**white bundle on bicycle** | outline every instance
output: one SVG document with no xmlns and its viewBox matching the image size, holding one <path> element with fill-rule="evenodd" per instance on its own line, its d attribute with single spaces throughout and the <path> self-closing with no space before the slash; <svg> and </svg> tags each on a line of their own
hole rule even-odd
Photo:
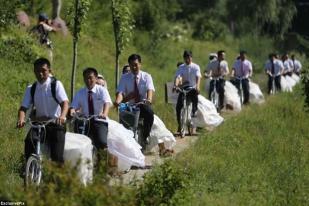
<svg viewBox="0 0 309 206">
<path fill-rule="evenodd" d="M 250 98 L 249 96 L 250 102 L 260 104 L 264 102 L 264 97 L 258 85 L 259 84 L 254 83 L 250 81 L 249 82 L 249 88 Z"/>
<path fill-rule="evenodd" d="M 281 76 L 280 82 L 281 88 L 282 91 L 285 92 L 292 92 L 292 88 L 290 84 L 289 84 L 284 76 Z"/>
<path fill-rule="evenodd" d="M 223 117 L 220 116 L 216 109 L 214 104 L 201 95 L 198 95 L 198 110 L 195 118 L 192 118 L 192 122 L 194 126 L 195 127 L 199 127 L 203 128 L 208 126 L 215 127 L 219 126 L 223 121 L 224 120 Z"/>
<path fill-rule="evenodd" d="M 162 120 L 156 115 L 154 115 L 154 120 L 150 133 L 148 149 L 152 149 L 152 148 L 160 143 L 164 143 L 165 148 L 171 150 L 176 144 L 176 140 L 174 136 L 166 127 Z"/>
<path fill-rule="evenodd" d="M 224 90 L 225 88 L 224 99 L 224 105 L 229 105 L 229 107 L 231 107 L 233 111 L 240 112 L 241 110 L 241 106 L 240 97 L 239 97 L 237 88 L 229 81 L 225 81 L 225 85 Z"/>
<path fill-rule="evenodd" d="M 297 75 L 293 73 L 291 77 L 296 83 L 299 83 L 300 79 L 301 78 Z"/>
<path fill-rule="evenodd" d="M 296 81 L 291 77 L 288 75 L 286 75 L 285 78 L 288 83 L 292 88 L 296 85 Z"/>
<path fill-rule="evenodd" d="M 86 184 L 92 180 L 93 174 L 93 170 L 92 155 L 93 147 L 91 139 L 84 135 L 68 132 L 66 132 L 65 139 L 64 156 L 64 160 L 70 162 L 74 167 L 77 163 L 78 165 L 78 174 L 80 178 L 82 183 L 86 185 Z"/>
<path fill-rule="evenodd" d="M 146 166 L 145 165 L 145 157 L 142 153 L 141 150 L 141 146 L 137 143 L 133 137 L 134 135 L 132 131 L 127 129 L 121 124 L 113 120 L 109 119 L 108 122 L 108 136 L 107 138 L 108 150 L 111 154 L 115 155 L 118 159 L 118 170 L 123 171 L 129 169 L 132 165 L 142 167 Z"/>
</svg>

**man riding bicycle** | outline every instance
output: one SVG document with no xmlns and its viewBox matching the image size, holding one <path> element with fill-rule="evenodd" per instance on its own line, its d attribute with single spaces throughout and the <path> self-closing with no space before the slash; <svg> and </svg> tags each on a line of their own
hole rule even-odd
<svg viewBox="0 0 309 206">
<path fill-rule="evenodd" d="M 83 116 L 88 117 L 94 115 L 98 115 L 98 118 L 92 118 L 90 121 L 90 125 L 88 133 L 89 136 L 92 140 L 93 144 L 98 150 L 103 149 L 107 147 L 107 143 L 108 125 L 106 121 L 104 121 L 108 116 L 109 108 L 112 103 L 108 90 L 104 87 L 100 85 L 96 84 L 97 83 L 98 73 L 96 69 L 88 67 L 83 72 L 83 76 L 85 84 L 85 87 L 80 89 L 76 94 L 73 99 L 70 110 L 70 115 L 74 116 L 76 112 L 80 112 Z"/>
<path fill-rule="evenodd" d="M 178 68 L 175 75 L 174 85 L 174 89 L 180 86 L 182 86 L 193 87 L 193 88 L 187 95 L 187 99 L 192 102 L 192 117 L 196 116 L 198 100 L 198 95 L 200 91 L 200 86 L 201 74 L 199 65 L 196 64 L 192 62 L 192 53 L 191 51 L 185 50 L 183 54 L 184 64 L 181 64 Z M 181 110 L 184 105 L 182 99 L 183 99 L 183 95 L 184 94 L 180 93 L 177 100 L 176 109 L 177 118 L 178 126 L 178 132 L 180 132 L 180 116 Z"/>
<path fill-rule="evenodd" d="M 122 75 L 117 89 L 116 98 L 114 105 L 118 107 L 118 105 L 122 102 L 138 103 L 143 102 L 142 104 L 138 104 L 137 106 L 140 110 L 140 117 L 143 118 L 143 123 L 144 127 L 142 136 L 143 138 L 143 142 L 141 146 L 145 149 L 146 141 L 149 136 L 154 119 L 154 113 L 151 107 L 152 97 L 155 90 L 152 79 L 151 75 L 146 72 L 142 71 L 141 59 L 140 55 L 136 54 L 129 55 L 128 61 L 131 71 Z"/>
<path fill-rule="evenodd" d="M 240 54 L 239 59 L 236 60 L 232 68 L 231 77 L 234 78 L 234 83 L 238 90 L 240 91 L 240 84 L 241 84 L 243 91 L 244 97 L 243 104 L 248 104 L 249 102 L 249 80 L 248 78 L 252 76 L 252 65 L 250 61 L 246 59 L 246 52 L 244 51 L 240 51 Z"/>
<path fill-rule="evenodd" d="M 37 81 L 32 86 L 28 86 L 25 93 L 21 106 L 18 112 L 18 118 L 17 127 L 22 128 L 25 124 L 25 120 L 26 112 L 33 103 L 35 110 L 33 120 L 42 121 L 46 121 L 52 119 L 56 119 L 56 123 L 51 123 L 46 126 L 46 143 L 50 150 L 51 158 L 54 161 L 61 163 L 65 160 L 63 158 L 65 139 L 65 134 L 66 130 L 64 125 L 68 109 L 68 98 L 61 82 L 51 77 L 51 73 L 50 62 L 44 58 L 39 58 L 34 63 L 34 71 Z M 31 132 L 30 130 L 25 140 L 25 156 L 27 160 L 31 154 L 35 152 L 34 144 L 31 138 Z"/>
<path fill-rule="evenodd" d="M 273 53 L 269 55 L 269 60 L 266 62 L 265 67 L 265 71 L 268 75 L 269 79 L 268 80 L 268 94 L 270 94 L 272 90 L 272 82 L 275 81 L 275 86 L 278 91 L 282 90 L 281 89 L 281 83 L 280 85 L 281 78 L 281 74 L 282 74 L 284 69 L 283 64 L 283 63 L 276 58 L 276 54 Z"/>
<path fill-rule="evenodd" d="M 215 88 L 219 94 L 219 110 L 221 110 L 224 106 L 224 91 L 225 81 L 224 77 L 229 73 L 229 70 L 227 61 L 223 60 L 225 59 L 225 51 L 221 50 L 217 52 L 217 60 L 215 60 L 209 63 L 207 67 L 207 72 L 206 76 L 209 77 L 218 78 L 219 80 L 217 84 L 216 85 L 216 89 L 215 87 L 215 80 L 211 80 L 210 82 L 209 95 L 209 99 L 211 99 L 211 93 Z"/>
</svg>

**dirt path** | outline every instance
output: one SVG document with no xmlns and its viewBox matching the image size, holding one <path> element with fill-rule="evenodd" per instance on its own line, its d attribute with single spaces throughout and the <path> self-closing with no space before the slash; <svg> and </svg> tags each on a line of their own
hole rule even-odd
<svg viewBox="0 0 309 206">
<path fill-rule="evenodd" d="M 115 177 L 111 178 L 110 183 L 111 185 L 120 184 L 128 184 L 135 181 L 142 181 L 145 173 L 151 170 L 152 169 L 132 169 L 127 173 L 123 174 L 119 177 Z M 176 138 L 177 143 L 175 147 L 174 148 L 174 153 L 172 157 L 174 157 L 181 152 L 192 145 L 198 138 L 198 136 L 187 136 L 184 138 Z M 156 164 L 162 164 L 165 159 L 159 156 L 158 147 L 157 147 L 153 149 L 151 153 L 145 155 L 146 159 L 145 160 L 146 165 L 149 166 L 153 166 Z"/>
</svg>

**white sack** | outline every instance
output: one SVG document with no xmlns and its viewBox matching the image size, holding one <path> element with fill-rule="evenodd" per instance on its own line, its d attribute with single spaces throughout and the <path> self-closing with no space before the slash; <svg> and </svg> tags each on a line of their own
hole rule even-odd
<svg viewBox="0 0 309 206">
<path fill-rule="evenodd" d="M 250 98 L 249 96 L 250 102 L 254 103 L 258 103 L 259 104 L 265 102 L 264 97 L 258 85 L 259 84 L 254 83 L 250 81 L 249 82 L 249 88 Z"/>
<path fill-rule="evenodd" d="M 240 97 L 239 97 L 237 88 L 229 81 L 225 81 L 225 88 L 224 86 L 225 91 L 224 96 L 224 105 L 228 105 L 232 106 L 233 110 L 233 111 L 240 112 L 241 110 L 241 106 Z"/>
<path fill-rule="evenodd" d="M 297 75 L 293 73 L 291 77 L 296 83 L 299 83 L 300 79 L 301 78 Z"/>
<path fill-rule="evenodd" d="M 88 182 L 92 180 L 93 174 L 93 169 L 92 154 L 93 148 L 91 139 L 84 135 L 68 132 L 66 132 L 65 137 L 64 158 L 65 161 L 69 161 L 74 167 L 77 163 L 79 163 L 78 170 L 78 174 L 80 178 L 82 183 L 86 185 L 87 183 Z"/>
<path fill-rule="evenodd" d="M 194 118 L 192 118 L 193 125 L 196 127 L 200 127 L 203 128 L 209 126 L 216 127 L 222 123 L 224 119 L 220 116 L 215 107 L 213 103 L 201 95 L 198 95 L 198 107 L 197 116 Z"/>
<path fill-rule="evenodd" d="M 118 168 L 119 170 L 123 169 L 124 170 L 129 169 L 132 165 L 137 166 L 144 167 L 145 165 L 145 156 L 142 154 L 141 150 L 141 146 L 137 143 L 133 137 L 134 136 L 132 131 L 127 129 L 121 124 L 113 120 L 108 119 L 108 136 L 107 138 L 108 150 L 111 154 L 115 155 L 118 159 Z"/>
<path fill-rule="evenodd" d="M 166 127 L 162 120 L 156 115 L 154 115 L 154 120 L 150 133 L 148 149 L 150 149 L 160 143 L 164 143 L 165 148 L 167 149 L 171 149 L 175 146 L 176 142 L 176 140 L 174 136 Z"/>
</svg>

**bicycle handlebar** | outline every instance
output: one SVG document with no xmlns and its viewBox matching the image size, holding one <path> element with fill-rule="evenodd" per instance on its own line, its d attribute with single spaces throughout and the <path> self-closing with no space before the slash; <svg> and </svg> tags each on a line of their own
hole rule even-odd
<svg viewBox="0 0 309 206">
<path fill-rule="evenodd" d="M 56 123 L 56 119 L 52 119 L 45 121 L 34 121 L 34 120 L 32 121 L 29 117 L 28 121 L 29 125 L 33 128 L 40 128 L 44 127 L 49 124 L 52 123 Z M 35 123 L 37 124 L 34 124 Z"/>
</svg>

